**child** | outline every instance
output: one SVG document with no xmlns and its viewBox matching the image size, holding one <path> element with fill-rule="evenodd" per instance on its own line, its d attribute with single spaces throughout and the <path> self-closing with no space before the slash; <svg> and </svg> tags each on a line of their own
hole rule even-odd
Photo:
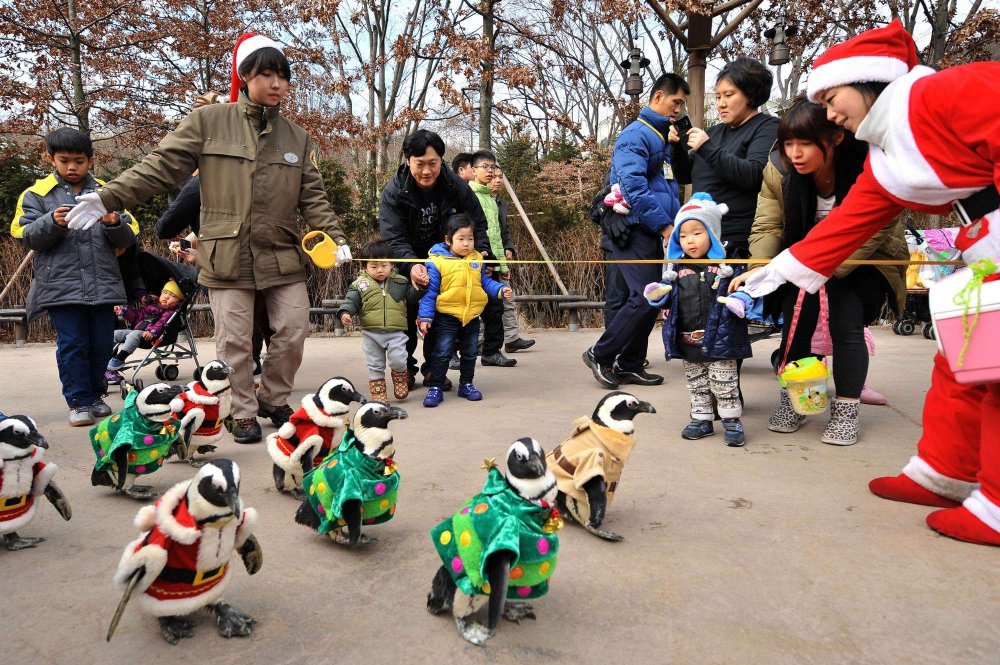
<svg viewBox="0 0 1000 665">
<path fill-rule="evenodd" d="M 684 439 L 699 439 L 713 434 L 713 395 L 723 422 L 725 444 L 734 447 L 744 446 L 745 440 L 741 421 L 742 407 L 739 392 L 739 377 L 737 360 L 751 356 L 747 325 L 741 313 L 749 307 L 743 294 L 724 304 L 715 294 L 724 294 L 734 271 L 727 265 L 692 264 L 664 272 L 664 282 L 648 284 L 644 292 L 651 305 L 668 308 L 662 328 L 666 359 L 682 358 L 691 402 L 691 421 L 681 433 Z M 679 210 L 667 249 L 667 259 L 725 259 L 726 253 L 720 239 L 722 215 L 729 209 L 725 204 L 716 204 L 707 193 L 697 193 Z"/>
<path fill-rule="evenodd" d="M 56 331 L 56 358 L 64 397 L 69 407 L 69 425 L 74 426 L 91 426 L 100 418 L 111 415 L 111 408 L 101 399 L 106 390 L 104 373 L 111 353 L 115 322 L 114 305 L 125 303 L 127 299 L 116 255 L 134 243 L 139 227 L 127 212 L 102 214 L 98 223 L 83 231 L 67 228 L 67 214 L 75 204 L 75 196 L 95 191 L 102 183 L 89 174 L 94 164 L 92 143 L 88 136 L 74 129 L 60 127 L 46 136 L 46 150 L 55 172 L 36 182 L 20 195 L 10 233 L 34 252 L 34 277 L 26 302 L 29 321 L 47 312 Z"/>
<path fill-rule="evenodd" d="M 408 279 L 400 275 L 390 261 L 380 259 L 393 256 L 391 246 L 380 240 L 369 243 L 362 248 L 358 258 L 363 264 L 364 272 L 349 287 L 346 298 L 338 313 L 344 325 L 349 326 L 359 314 L 362 331 L 362 344 L 369 372 L 369 387 L 372 400 L 388 405 L 385 375 L 387 359 L 391 372 L 394 398 L 405 399 L 409 394 L 406 345 L 407 339 L 407 302 L 415 303 L 421 294 Z"/>
<path fill-rule="evenodd" d="M 142 297 L 137 308 L 124 307 L 118 314 L 133 328 L 115 330 L 113 335 L 114 341 L 117 345 L 117 351 L 108 363 L 105 377 L 108 383 L 116 385 L 122 383 L 122 375 L 118 370 L 124 365 L 125 361 L 140 345 L 143 340 L 154 343 L 164 334 L 167 323 L 174 311 L 183 302 L 185 295 L 175 280 L 171 279 L 165 283 L 159 296 L 148 294 Z"/>
<path fill-rule="evenodd" d="M 445 241 L 432 247 L 426 265 L 430 279 L 427 289 L 419 304 L 418 330 L 425 335 L 433 323 L 437 331 L 437 341 L 430 363 L 429 390 L 423 402 L 424 407 L 437 407 L 443 400 L 442 388 L 450 357 L 456 345 L 461 352 L 459 396 L 475 402 L 483 398 L 473 383 L 478 341 L 479 318 L 489 297 L 512 299 L 512 290 L 486 274 L 481 253 L 475 251 L 472 221 L 464 213 L 449 217 L 446 227 Z"/>
</svg>

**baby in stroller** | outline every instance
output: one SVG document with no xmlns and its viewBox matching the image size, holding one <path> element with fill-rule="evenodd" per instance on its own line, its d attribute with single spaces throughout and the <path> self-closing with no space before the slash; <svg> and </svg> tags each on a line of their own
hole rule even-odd
<svg viewBox="0 0 1000 665">
<path fill-rule="evenodd" d="M 119 370 L 124 366 L 126 360 L 144 341 L 155 344 L 165 332 L 167 324 L 176 309 L 185 300 L 185 295 L 175 280 L 171 279 L 164 284 L 160 295 L 144 294 L 135 307 L 123 306 L 115 311 L 131 328 L 115 330 L 114 337 L 116 352 L 109 362 L 105 376 L 110 386 L 121 384 L 123 378 Z"/>
</svg>

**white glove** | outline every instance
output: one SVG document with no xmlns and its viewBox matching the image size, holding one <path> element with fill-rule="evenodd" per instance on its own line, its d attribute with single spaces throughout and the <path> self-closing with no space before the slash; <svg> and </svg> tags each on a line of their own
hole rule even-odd
<svg viewBox="0 0 1000 665">
<path fill-rule="evenodd" d="M 345 243 L 338 246 L 336 255 L 335 266 L 352 261 L 352 256 L 350 248 L 348 244 Z"/>
<path fill-rule="evenodd" d="M 739 289 L 754 298 L 762 297 L 771 293 L 787 282 L 786 278 L 774 268 L 773 263 L 766 265 L 762 268 L 754 271 Z"/>
<path fill-rule="evenodd" d="M 67 225 L 69 229 L 78 230 L 87 230 L 100 220 L 108 212 L 100 197 L 96 192 L 84 194 L 76 197 L 77 204 L 66 214 Z"/>
</svg>

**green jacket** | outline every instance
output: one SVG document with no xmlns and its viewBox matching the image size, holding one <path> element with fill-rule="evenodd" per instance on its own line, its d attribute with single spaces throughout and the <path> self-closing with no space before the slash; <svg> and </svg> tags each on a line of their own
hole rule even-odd
<svg viewBox="0 0 1000 665">
<path fill-rule="evenodd" d="M 349 287 L 345 301 L 341 305 L 337 313 L 338 318 L 345 311 L 355 318 L 360 312 L 360 324 L 363 329 L 375 332 L 407 331 L 407 303 L 417 303 L 422 295 L 422 290 L 414 288 L 409 279 L 399 275 L 395 268 L 381 285 L 366 273 L 362 273 Z"/>
<path fill-rule="evenodd" d="M 475 181 L 470 181 L 469 185 L 478 198 L 487 219 L 487 233 L 491 253 L 502 262 L 505 257 L 504 244 L 502 238 L 501 226 L 499 218 L 499 210 L 497 202 L 493 197 L 491 188 L 487 185 L 483 185 Z M 497 267 L 500 273 L 507 273 L 509 269 L 507 265 L 501 262 Z"/>
<path fill-rule="evenodd" d="M 237 103 L 213 104 L 195 110 L 181 121 L 144 160 L 104 186 L 100 196 L 108 210 L 123 210 L 176 186 L 198 169 L 201 177 L 201 218 L 198 253 L 199 281 L 205 286 L 219 288 L 264 288 L 305 281 L 307 260 L 300 246 L 299 212 L 309 227 L 327 232 L 339 244 L 347 241 L 331 210 L 318 165 L 316 148 L 305 129 L 279 115 L 279 107 L 264 107 L 251 103 L 243 93 Z"/>
<path fill-rule="evenodd" d="M 139 413 L 135 403 L 139 391 L 132 391 L 126 398 L 121 411 L 104 419 L 89 431 L 90 442 L 96 458 L 96 471 L 102 471 L 115 468 L 113 455 L 121 447 L 128 447 L 128 473 L 138 475 L 146 475 L 159 470 L 171 448 L 180 436 L 179 419 L 171 418 L 162 423 L 148 420 Z"/>
</svg>

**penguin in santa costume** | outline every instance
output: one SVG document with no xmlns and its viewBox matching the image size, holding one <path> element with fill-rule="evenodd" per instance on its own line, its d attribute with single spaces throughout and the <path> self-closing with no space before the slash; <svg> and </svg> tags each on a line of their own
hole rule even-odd
<svg viewBox="0 0 1000 665">
<path fill-rule="evenodd" d="M 826 108 L 828 117 L 869 144 L 869 160 L 844 201 L 797 243 L 783 251 L 766 266 L 751 273 L 743 288 L 753 297 L 765 296 L 787 281 L 815 293 L 843 261 L 906 209 L 941 215 L 954 212 L 962 225 L 955 243 L 979 284 L 1000 280 L 1000 114 L 982 99 L 983 91 L 994 90 L 1000 77 L 1000 62 L 975 62 L 938 71 L 919 65 L 915 43 L 897 19 L 885 27 L 868 31 L 832 47 L 814 61 L 808 81 L 808 97 Z M 946 536 L 973 543 L 1000 546 L 1000 401 L 1000 383 L 959 383 L 945 355 L 935 356 L 930 388 L 924 402 L 922 434 L 915 454 L 898 475 L 873 479 L 868 486 L 873 493 L 886 499 L 944 508 L 927 515 L 927 525 Z"/>
<path fill-rule="evenodd" d="M 219 633 L 226 638 L 251 635 L 256 620 L 223 602 L 222 597 L 231 579 L 233 559 L 238 554 L 251 576 L 260 570 L 263 558 L 260 546 L 252 533 L 258 518 L 256 510 L 244 507 L 239 494 L 240 474 L 238 466 L 230 460 L 222 459 L 205 463 L 192 480 L 179 483 L 166 492 L 155 504 L 144 507 L 136 514 L 135 525 L 145 533 L 126 547 L 114 576 L 114 583 L 125 591 L 106 638 L 110 640 L 126 606 L 132 598 L 143 613 L 158 617 L 162 637 L 171 644 L 193 635 L 193 623 L 185 617 L 205 607 L 214 614 Z"/>
<path fill-rule="evenodd" d="M 630 394 L 616 391 L 608 394 L 601 399 L 590 417 L 583 417 L 574 421 L 572 435 L 547 454 L 548 465 L 556 479 L 558 487 L 557 505 L 565 517 L 582 525 L 589 531 L 605 540 L 622 541 L 624 536 L 601 528 L 608 507 L 613 500 L 626 461 L 633 450 L 636 440 L 634 418 L 638 413 L 656 413 L 654 406 Z"/>
<path fill-rule="evenodd" d="M 392 457 L 395 453 L 393 436 L 387 425 L 393 420 L 408 418 L 405 410 L 376 402 L 369 402 L 360 407 L 354 415 L 352 428 L 345 431 L 340 446 L 303 477 L 304 498 L 295 518 L 298 523 L 311 527 L 321 534 L 326 533 L 336 542 L 354 548 L 360 543 L 371 543 L 378 539 L 361 534 L 361 526 L 386 522 L 394 516 L 400 477 Z"/>
<path fill-rule="evenodd" d="M 7 550 L 14 551 L 37 546 L 44 538 L 21 538 L 16 531 L 28 525 L 39 513 L 39 500 L 43 495 L 51 502 L 63 519 L 71 520 L 72 512 L 69 503 L 52 479 L 58 468 L 55 464 L 43 462 L 44 450 L 48 448 L 48 443 L 38 431 L 35 422 L 29 417 L 21 415 L 9 416 L 0 416 L 0 532 Z"/>
<path fill-rule="evenodd" d="M 328 380 L 313 394 L 306 394 L 301 401 L 301 407 L 293 413 L 287 422 L 267 437 L 267 449 L 273 461 L 273 475 L 276 488 L 282 492 L 290 493 L 297 498 L 301 497 L 302 477 L 329 454 L 339 434 L 336 430 L 345 428 L 348 422 L 346 415 L 349 411 L 351 402 L 366 403 L 366 399 L 356 390 L 351 382 L 343 377 L 335 377 Z"/>
<path fill-rule="evenodd" d="M 231 395 L 230 376 L 235 370 L 223 360 L 213 360 L 201 368 L 197 381 L 188 384 L 187 388 L 180 396 L 184 403 L 182 410 L 181 425 L 187 441 L 187 460 L 194 466 L 201 466 L 193 459 L 194 453 L 207 454 L 217 449 L 215 445 L 223 436 L 223 427 L 231 428 Z"/>
<path fill-rule="evenodd" d="M 557 532 L 563 525 L 554 503 L 557 492 L 555 476 L 547 469 L 545 452 L 533 438 L 520 438 L 508 450 L 506 476 L 497 469 L 494 460 L 486 460 L 487 479 L 481 491 L 462 505 L 458 511 L 431 531 L 431 538 L 443 563 L 435 575 L 427 599 L 427 608 L 433 615 L 451 607 L 458 632 L 467 641 L 480 646 L 494 635 L 502 617 L 517 623 L 524 619 L 535 619 L 534 609 L 525 601 L 546 595 L 555 568 L 559 542 Z M 470 617 L 488 603 L 486 625 L 472 621 Z"/>
<path fill-rule="evenodd" d="M 160 495 L 149 486 L 133 484 L 138 476 L 151 474 L 161 468 L 165 460 L 176 447 L 181 457 L 186 459 L 188 442 L 183 439 L 179 419 L 175 416 L 183 407 L 184 403 L 179 397 L 184 387 L 159 383 L 129 393 L 121 411 L 104 419 L 88 433 L 97 460 L 90 479 L 94 486 L 110 486 L 135 500 L 149 500 Z"/>
</svg>

